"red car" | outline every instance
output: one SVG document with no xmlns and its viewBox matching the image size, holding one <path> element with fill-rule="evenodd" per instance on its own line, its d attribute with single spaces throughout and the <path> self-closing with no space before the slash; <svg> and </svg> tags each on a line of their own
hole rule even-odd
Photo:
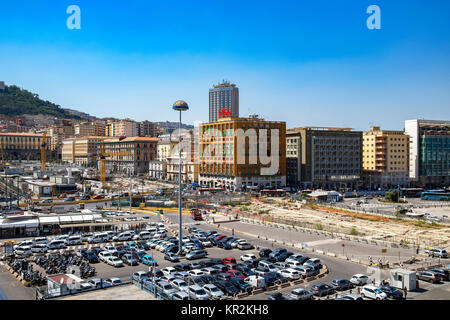
<svg viewBox="0 0 450 320">
<path fill-rule="evenodd" d="M 66 193 L 63 193 L 59 195 L 58 198 L 66 198 L 67 197 Z"/>
<path fill-rule="evenodd" d="M 222 263 L 227 264 L 236 264 L 236 259 L 233 257 L 225 257 L 227 258 L 223 258 L 222 261 L 221 259 Z"/>
<path fill-rule="evenodd" d="M 227 236 L 225 236 L 225 235 L 217 235 L 214 239 L 215 241 L 219 241 Z"/>
<path fill-rule="evenodd" d="M 92 198 L 93 199 L 102 199 L 105 197 L 102 195 L 97 195 Z"/>
<path fill-rule="evenodd" d="M 237 277 L 243 279 L 245 279 L 245 276 L 240 271 L 233 269 L 229 270 L 226 273 L 232 276 L 233 277 Z"/>
</svg>

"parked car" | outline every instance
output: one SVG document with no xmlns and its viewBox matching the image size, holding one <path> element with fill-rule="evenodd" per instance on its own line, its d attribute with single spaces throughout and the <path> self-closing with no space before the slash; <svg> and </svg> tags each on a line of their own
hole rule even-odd
<svg viewBox="0 0 450 320">
<path fill-rule="evenodd" d="M 173 253 L 170 252 L 165 254 L 164 259 L 172 262 L 179 262 L 179 258 L 178 255 L 177 255 Z"/>
<path fill-rule="evenodd" d="M 48 249 L 46 244 L 35 244 L 30 248 L 32 253 L 47 253 Z"/>
<path fill-rule="evenodd" d="M 349 281 L 350 280 L 339 278 L 332 280 L 332 285 L 333 285 L 335 289 L 341 291 L 351 289 L 354 287 L 354 284 Z"/>
<path fill-rule="evenodd" d="M 273 250 L 271 250 L 267 248 L 264 248 L 259 251 L 259 256 L 262 257 L 268 257 L 272 251 Z"/>
<path fill-rule="evenodd" d="M 14 250 L 14 252 L 16 255 L 27 256 L 32 255 L 32 247 L 30 246 L 20 246 Z"/>
<path fill-rule="evenodd" d="M 179 291 L 177 292 L 176 292 L 171 295 L 173 301 L 174 300 L 189 300 L 189 296 L 187 292 L 183 291 Z"/>
<path fill-rule="evenodd" d="M 313 300 L 314 298 L 312 292 L 309 291 L 305 289 L 299 288 L 295 289 L 293 289 L 290 294 L 290 297 L 295 300 Z"/>
<path fill-rule="evenodd" d="M 316 283 L 318 284 L 314 284 L 311 288 L 311 292 L 316 296 L 322 296 L 331 294 L 335 292 L 335 291 L 334 287 L 331 286 L 326 284 L 320 283 Z"/>
<path fill-rule="evenodd" d="M 273 294 L 268 297 L 267 300 L 293 300 L 289 297 L 287 297 L 282 294 L 283 293 L 277 292 Z"/>
<path fill-rule="evenodd" d="M 132 279 L 139 282 L 140 283 L 147 279 L 148 277 L 148 273 L 145 271 L 138 271 L 134 273 L 133 272 Z"/>
<path fill-rule="evenodd" d="M 233 296 L 239 293 L 239 289 L 234 286 L 231 282 L 219 280 L 212 283 L 228 296 Z"/>
<path fill-rule="evenodd" d="M 362 287 L 360 294 L 363 298 L 365 297 L 378 300 L 383 300 L 387 299 L 387 294 L 375 286 L 370 284 Z"/>
<path fill-rule="evenodd" d="M 120 278 L 116 277 L 112 277 L 112 278 L 105 279 L 104 283 L 108 283 L 112 286 L 122 285 L 120 284 L 122 284 L 122 280 L 121 282 Z"/>
<path fill-rule="evenodd" d="M 98 257 L 100 261 L 107 262 L 106 260 L 110 257 L 114 256 L 108 251 L 103 251 L 99 253 Z"/>
<path fill-rule="evenodd" d="M 153 265 L 157 265 L 157 261 L 150 255 L 146 255 L 141 258 L 141 262 L 144 264 L 152 266 Z"/>
<path fill-rule="evenodd" d="M 356 294 L 349 294 L 345 295 L 337 298 L 340 300 L 363 300 L 362 297 Z"/>
<path fill-rule="evenodd" d="M 209 295 L 210 299 L 219 299 L 223 297 L 225 295 L 223 291 L 218 288 L 218 287 L 211 283 L 204 285 L 203 288 L 207 293 Z"/>
<path fill-rule="evenodd" d="M 198 285 L 192 285 L 188 287 L 188 293 L 190 297 L 196 300 L 207 300 L 209 299 L 209 295 L 208 294 L 203 288 Z"/>
<path fill-rule="evenodd" d="M 123 267 L 123 262 L 120 258 L 110 255 L 112 256 L 107 257 L 105 261 L 107 264 L 116 267 Z"/>
<path fill-rule="evenodd" d="M 433 249 L 432 249 L 428 251 L 429 256 L 433 257 L 448 258 L 448 255 L 445 249 L 437 248 Z"/>
<path fill-rule="evenodd" d="M 81 245 L 82 243 L 81 236 L 69 236 L 65 243 L 67 245 Z"/>
<path fill-rule="evenodd" d="M 206 257 L 206 253 L 207 254 L 205 250 L 199 249 L 201 250 L 196 250 L 192 251 L 185 255 L 188 260 L 198 259 Z"/>
<path fill-rule="evenodd" d="M 242 242 L 244 243 L 238 243 L 237 248 L 241 250 L 249 250 L 254 249 L 254 246 L 251 244 L 247 242 Z"/>
<path fill-rule="evenodd" d="M 111 284 L 107 282 L 106 282 L 102 279 L 98 278 L 94 278 L 87 281 L 87 283 L 91 284 L 93 287 L 94 288 L 104 288 L 111 287 Z"/>
<path fill-rule="evenodd" d="M 351 277 L 350 282 L 354 284 L 359 286 L 367 284 L 368 280 L 368 276 L 361 274 L 356 274 Z"/>
<path fill-rule="evenodd" d="M 129 266 L 134 266 L 139 264 L 137 259 L 131 254 L 127 253 L 124 253 L 121 258 L 124 264 L 131 265 Z"/>
<path fill-rule="evenodd" d="M 403 292 L 394 287 L 390 286 L 381 286 L 379 289 L 386 294 L 388 298 L 398 299 L 402 299 L 403 297 Z"/>
<path fill-rule="evenodd" d="M 278 273 L 282 275 L 283 277 L 288 278 L 292 280 L 296 280 L 300 278 L 300 274 L 298 270 L 291 268 L 286 268 L 288 269 L 283 269 L 278 271 Z"/>
<path fill-rule="evenodd" d="M 87 250 L 83 258 L 89 262 L 90 263 L 98 263 L 99 261 L 99 260 L 96 254 L 91 250 Z"/>
<path fill-rule="evenodd" d="M 48 243 L 47 246 L 49 250 L 58 249 L 64 249 L 66 248 L 65 241 L 61 240 L 53 240 Z"/>
<path fill-rule="evenodd" d="M 176 278 L 171 281 L 172 286 L 179 290 L 180 291 L 186 291 L 186 293 L 188 289 L 188 285 L 186 281 L 182 279 L 178 278 Z"/>
<path fill-rule="evenodd" d="M 250 293 L 253 289 L 253 287 L 248 283 L 243 279 L 245 278 L 237 277 L 231 277 L 228 281 L 236 287 L 242 292 L 246 292 Z"/>
<path fill-rule="evenodd" d="M 236 264 L 236 259 L 233 257 L 227 257 L 225 258 L 224 258 L 221 260 L 223 264 Z"/>
<path fill-rule="evenodd" d="M 416 277 L 420 280 L 427 281 L 431 283 L 437 283 L 441 282 L 443 278 L 442 277 L 439 273 L 431 271 L 432 270 L 429 270 L 425 271 L 419 272 Z"/>
<path fill-rule="evenodd" d="M 234 269 L 231 269 L 226 272 L 227 273 L 233 277 L 235 277 L 239 278 L 244 279 L 245 277 L 243 273 L 239 271 Z"/>
<path fill-rule="evenodd" d="M 444 281 L 449 281 L 449 270 L 441 268 L 434 268 L 430 270 L 430 271 L 434 272 L 440 275 Z"/>
</svg>

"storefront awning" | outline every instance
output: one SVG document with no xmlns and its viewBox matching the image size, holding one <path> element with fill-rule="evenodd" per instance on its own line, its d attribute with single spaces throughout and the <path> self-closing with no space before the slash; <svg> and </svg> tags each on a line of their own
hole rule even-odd
<svg viewBox="0 0 450 320">
<path fill-rule="evenodd" d="M 59 224 L 60 222 L 59 217 L 57 216 L 47 216 L 43 217 L 39 217 L 39 220 L 40 224 L 44 225 L 53 224 Z"/>
<path fill-rule="evenodd" d="M 61 224 L 66 223 L 71 223 L 72 221 L 71 216 L 66 216 L 60 215 L 59 218 Z"/>
<path fill-rule="evenodd" d="M 83 216 L 83 221 L 86 222 L 92 222 L 93 219 L 93 215 L 83 215 L 82 218 Z"/>
<path fill-rule="evenodd" d="M 83 216 L 81 215 L 72 215 L 71 218 L 73 223 L 83 222 Z"/>
<path fill-rule="evenodd" d="M 5 219 L 0 226 L 0 228 L 15 228 L 24 227 L 29 228 L 38 227 L 39 221 L 38 219 L 32 219 L 16 220 L 8 221 Z"/>
</svg>

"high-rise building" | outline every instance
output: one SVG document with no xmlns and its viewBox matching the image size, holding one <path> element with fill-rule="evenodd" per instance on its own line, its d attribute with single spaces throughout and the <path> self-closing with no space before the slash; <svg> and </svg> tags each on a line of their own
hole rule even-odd
<svg viewBox="0 0 450 320">
<path fill-rule="evenodd" d="M 138 136 L 157 137 L 159 133 L 159 127 L 156 123 L 146 120 L 137 123 L 137 130 L 138 130 L 137 134 Z"/>
<path fill-rule="evenodd" d="M 248 190 L 253 187 L 263 187 L 268 186 L 277 187 L 286 186 L 286 173 L 285 142 L 286 122 L 265 121 L 256 117 L 246 118 L 239 118 L 229 117 L 220 119 L 216 122 L 201 124 L 199 128 L 199 147 L 198 151 L 199 165 L 199 185 L 206 187 L 220 187 L 232 191 Z"/>
<path fill-rule="evenodd" d="M 417 185 L 428 187 L 433 187 L 448 186 L 450 182 L 450 121 L 428 120 L 415 120 L 405 120 L 405 133 L 410 136 L 409 165 L 409 177 L 411 182 Z"/>
<path fill-rule="evenodd" d="M 219 118 L 234 117 L 239 117 L 239 90 L 236 85 L 225 81 L 221 83 L 213 86 L 213 88 L 209 89 L 209 122 L 216 122 Z"/>
<path fill-rule="evenodd" d="M 366 185 L 373 188 L 389 188 L 393 186 L 407 186 L 409 182 L 409 136 L 402 131 L 380 130 L 380 127 L 371 127 L 369 131 L 363 133 L 363 155 L 362 160 L 364 179 Z"/>
<path fill-rule="evenodd" d="M 292 186 L 330 188 L 336 189 L 342 187 L 344 188 L 353 187 L 360 183 L 362 168 L 362 132 L 358 131 L 353 131 L 349 128 L 307 127 L 297 128 L 287 130 L 286 136 L 287 142 L 286 155 L 288 179 Z"/>
</svg>

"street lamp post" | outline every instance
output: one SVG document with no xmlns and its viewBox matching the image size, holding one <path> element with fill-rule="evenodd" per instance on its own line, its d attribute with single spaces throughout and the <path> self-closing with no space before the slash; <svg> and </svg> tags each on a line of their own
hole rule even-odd
<svg viewBox="0 0 450 320">
<path fill-rule="evenodd" d="M 179 137 L 178 141 L 179 157 L 179 209 L 179 241 L 178 250 L 179 248 L 178 254 L 182 254 L 182 206 L 181 183 L 182 178 L 181 153 L 181 127 L 182 111 L 186 111 L 189 109 L 188 105 L 185 101 L 181 100 L 179 100 L 174 103 L 172 107 L 174 111 L 179 111 Z"/>
</svg>

